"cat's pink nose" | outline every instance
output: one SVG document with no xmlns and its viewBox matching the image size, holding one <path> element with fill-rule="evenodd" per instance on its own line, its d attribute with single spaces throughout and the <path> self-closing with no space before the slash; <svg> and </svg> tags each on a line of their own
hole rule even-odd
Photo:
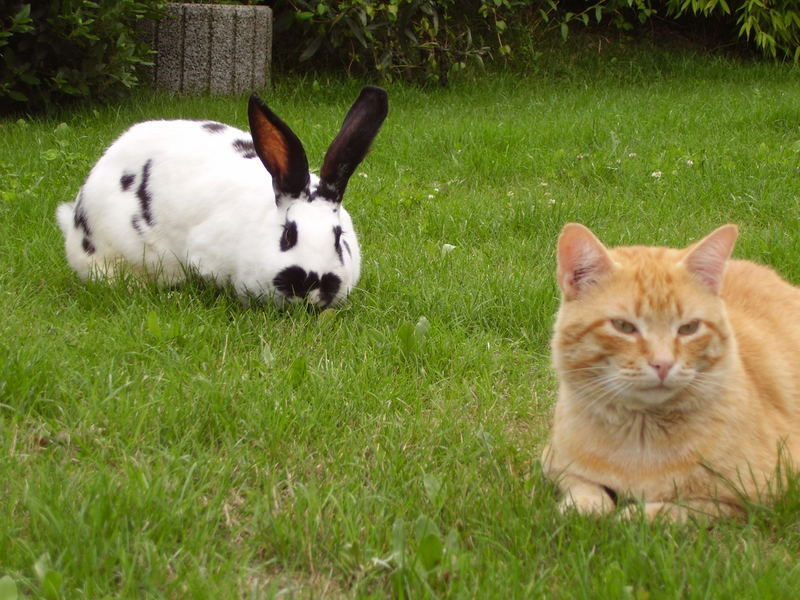
<svg viewBox="0 0 800 600">
<path fill-rule="evenodd" d="M 649 363 L 651 367 L 655 370 L 658 375 L 659 379 L 663 382 L 674 364 L 674 361 L 666 360 L 657 360 Z"/>
</svg>

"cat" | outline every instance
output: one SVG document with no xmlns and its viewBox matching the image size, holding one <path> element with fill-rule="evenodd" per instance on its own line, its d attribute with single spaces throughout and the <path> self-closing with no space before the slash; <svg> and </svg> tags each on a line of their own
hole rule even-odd
<svg viewBox="0 0 800 600">
<path fill-rule="evenodd" d="M 632 516 L 642 509 L 649 519 L 661 515 L 677 521 L 742 514 L 748 501 L 766 501 L 780 486 L 783 477 L 800 459 L 800 291 L 769 268 L 749 261 L 729 259 L 739 232 L 736 225 L 724 225 L 686 249 L 635 246 L 607 249 L 587 227 L 572 222 L 563 228 L 557 247 L 557 279 L 562 295 L 552 340 L 552 353 L 559 389 L 550 440 L 541 457 L 545 473 L 557 482 L 562 494 L 561 509 L 602 515 L 621 507 L 624 516 Z"/>
</svg>

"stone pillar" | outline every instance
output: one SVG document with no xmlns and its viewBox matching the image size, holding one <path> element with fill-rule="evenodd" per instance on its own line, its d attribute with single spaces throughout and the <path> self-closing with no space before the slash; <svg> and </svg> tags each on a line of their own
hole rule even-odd
<svg viewBox="0 0 800 600">
<path fill-rule="evenodd" d="M 145 75 L 156 87 L 175 92 L 198 93 L 239 94 L 269 87 L 272 38 L 272 12 L 269 7 L 260 6 L 171 3 L 166 5 L 167 16 L 158 21 L 145 23 L 141 29 L 142 38 L 157 51 L 153 58 L 154 65 Z"/>
</svg>

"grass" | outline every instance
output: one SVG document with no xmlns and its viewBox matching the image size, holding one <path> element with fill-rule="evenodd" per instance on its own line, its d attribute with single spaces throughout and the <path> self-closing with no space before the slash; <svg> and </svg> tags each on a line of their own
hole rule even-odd
<svg viewBox="0 0 800 600">
<path fill-rule="evenodd" d="M 208 118 L 244 126 L 245 99 L 175 98 L 142 92 L 119 106 L 86 108 L 48 117 L 0 122 L 0 434 L 0 578 L 0 597 L 57 598 L 423 598 L 787 598 L 800 589 L 800 491 L 791 488 L 775 507 L 756 507 L 745 522 L 726 522 L 709 529 L 559 516 L 554 488 L 542 478 L 537 460 L 547 434 L 556 383 L 549 369 L 548 340 L 558 297 L 553 276 L 555 238 L 565 221 L 583 221 L 608 243 L 687 245 L 726 221 L 742 226 L 736 255 L 772 264 L 791 280 L 800 283 L 797 224 L 800 213 L 800 98 L 797 69 L 678 53 L 608 47 L 603 53 L 561 57 L 553 67 L 459 82 L 444 91 L 390 85 L 390 117 L 344 199 L 363 242 L 363 280 L 342 309 L 314 315 L 301 310 L 243 309 L 233 297 L 194 283 L 178 290 L 78 282 L 66 265 L 53 210 L 72 197 L 103 148 L 130 123 L 147 118 Z M 281 81 L 265 98 L 300 134 L 315 169 L 360 83 L 309 78 Z"/>
</svg>

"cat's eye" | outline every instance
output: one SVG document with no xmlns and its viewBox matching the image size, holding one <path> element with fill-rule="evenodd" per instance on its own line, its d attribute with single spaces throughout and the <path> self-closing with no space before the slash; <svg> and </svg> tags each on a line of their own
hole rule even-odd
<svg viewBox="0 0 800 600">
<path fill-rule="evenodd" d="M 700 324 L 700 320 L 693 320 L 682 325 L 678 329 L 678 333 L 681 335 L 690 335 L 696 333 L 698 329 Z"/>
<path fill-rule="evenodd" d="M 612 326 L 618 331 L 622 333 L 629 334 L 633 334 L 637 332 L 637 327 L 628 321 L 621 319 L 612 319 L 611 322 Z"/>
</svg>

